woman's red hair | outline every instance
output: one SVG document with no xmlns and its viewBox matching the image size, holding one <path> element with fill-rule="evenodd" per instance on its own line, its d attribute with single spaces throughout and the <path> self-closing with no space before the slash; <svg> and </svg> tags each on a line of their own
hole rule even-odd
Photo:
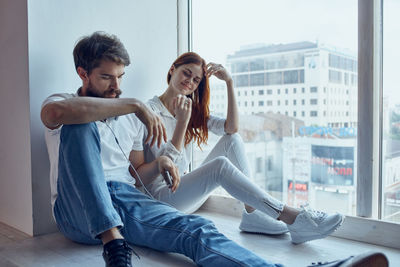
<svg viewBox="0 0 400 267">
<path fill-rule="evenodd" d="M 194 64 L 201 65 L 203 72 L 203 76 L 196 90 L 192 94 L 187 96 L 192 99 L 192 111 L 191 116 L 185 135 L 185 146 L 193 140 L 197 141 L 199 148 L 202 143 L 206 144 L 208 139 L 208 131 L 207 122 L 209 118 L 210 114 L 209 109 L 210 93 L 209 82 L 206 72 L 207 68 L 206 61 L 197 54 L 193 52 L 186 52 L 177 58 L 172 65 L 176 68 L 186 64 Z M 171 78 L 170 72 L 168 72 L 167 79 L 168 85 Z"/>
</svg>

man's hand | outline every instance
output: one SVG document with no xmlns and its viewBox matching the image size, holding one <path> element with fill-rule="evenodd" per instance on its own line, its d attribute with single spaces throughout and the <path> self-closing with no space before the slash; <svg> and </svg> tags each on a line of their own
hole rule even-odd
<svg viewBox="0 0 400 267">
<path fill-rule="evenodd" d="M 178 187 L 180 182 L 180 178 L 178 169 L 177 167 L 172 161 L 169 157 L 165 156 L 160 156 L 158 159 L 158 167 L 161 174 L 165 171 L 168 171 L 172 177 L 172 184 L 171 191 L 174 192 L 176 191 Z"/>
<path fill-rule="evenodd" d="M 160 147 L 162 142 L 162 140 L 167 141 L 167 136 L 165 127 L 162 122 L 160 118 L 152 111 L 148 108 L 142 103 L 141 103 L 139 104 L 138 105 L 138 109 L 136 113 L 135 111 L 136 116 L 143 122 L 147 129 L 148 133 L 148 135 L 145 141 L 146 144 L 150 142 L 150 146 L 153 146 L 157 140 L 158 147 Z"/>
</svg>

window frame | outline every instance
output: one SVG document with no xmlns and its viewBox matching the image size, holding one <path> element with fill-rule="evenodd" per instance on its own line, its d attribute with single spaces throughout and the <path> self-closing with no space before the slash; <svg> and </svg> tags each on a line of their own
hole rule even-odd
<svg viewBox="0 0 400 267">
<path fill-rule="evenodd" d="M 338 231 L 334 232 L 333 236 L 400 249 L 400 224 L 380 220 L 382 216 L 382 145 L 383 117 L 382 70 L 383 16 L 383 0 L 358 0 L 358 39 L 363 41 L 358 43 L 358 121 L 357 160 L 358 166 L 368 166 L 364 168 L 357 168 L 357 207 L 356 216 L 346 216 L 345 222 Z M 177 55 L 187 51 L 192 51 L 192 0 L 177 0 L 177 44 Z M 240 216 L 243 204 L 232 198 L 212 195 L 204 206 L 218 212 L 232 214 Z M 230 206 L 235 206 L 233 210 L 227 210 L 224 202 L 229 202 Z M 366 143 L 372 144 L 372 146 L 362 146 Z M 193 160 L 193 145 L 192 147 L 192 162 Z"/>
</svg>

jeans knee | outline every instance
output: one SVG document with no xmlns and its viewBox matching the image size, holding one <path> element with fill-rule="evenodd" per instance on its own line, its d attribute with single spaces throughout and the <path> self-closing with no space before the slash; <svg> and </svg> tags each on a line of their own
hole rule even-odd
<svg viewBox="0 0 400 267">
<path fill-rule="evenodd" d="M 226 138 L 228 139 L 228 142 L 236 144 L 243 144 L 243 140 L 239 133 L 236 133 L 232 134 L 228 135 L 228 134 L 223 137 Z"/>
<path fill-rule="evenodd" d="M 217 157 L 212 161 L 215 166 L 215 170 L 221 169 L 225 167 L 226 167 L 226 165 L 230 164 L 230 162 L 228 158 L 224 156 L 219 156 Z"/>
<path fill-rule="evenodd" d="M 81 139 L 87 137 L 99 136 L 98 130 L 95 122 L 89 122 L 91 123 L 79 124 L 63 125 L 61 129 L 61 134 L 62 138 L 79 138 Z"/>
</svg>

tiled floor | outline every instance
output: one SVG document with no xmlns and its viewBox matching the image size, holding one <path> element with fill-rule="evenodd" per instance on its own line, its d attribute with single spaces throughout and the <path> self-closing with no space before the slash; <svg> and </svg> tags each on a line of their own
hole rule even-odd
<svg viewBox="0 0 400 267">
<path fill-rule="evenodd" d="M 400 266 L 400 250 L 377 246 L 333 237 L 329 237 L 322 240 L 317 240 L 299 245 L 293 245 L 288 234 L 275 237 L 243 233 L 237 229 L 240 218 L 216 214 L 209 211 L 200 210 L 197 213 L 213 220 L 220 231 L 230 238 L 268 260 L 281 263 L 287 266 L 305 266 L 314 261 L 323 261 L 346 257 L 346 256 L 372 250 L 382 251 L 388 256 L 391 267 Z M 0 267 L 26 266 L 33 267 L 55 266 L 60 267 L 105 266 L 101 256 L 102 246 L 87 246 L 74 243 L 64 238 L 61 234 L 57 233 L 31 238 L 4 225 L 0 225 Z M 135 247 L 135 251 L 140 255 L 141 259 L 133 258 L 134 266 L 195 266 L 191 260 L 181 255 L 170 253 L 164 253 L 145 248 Z"/>
</svg>

